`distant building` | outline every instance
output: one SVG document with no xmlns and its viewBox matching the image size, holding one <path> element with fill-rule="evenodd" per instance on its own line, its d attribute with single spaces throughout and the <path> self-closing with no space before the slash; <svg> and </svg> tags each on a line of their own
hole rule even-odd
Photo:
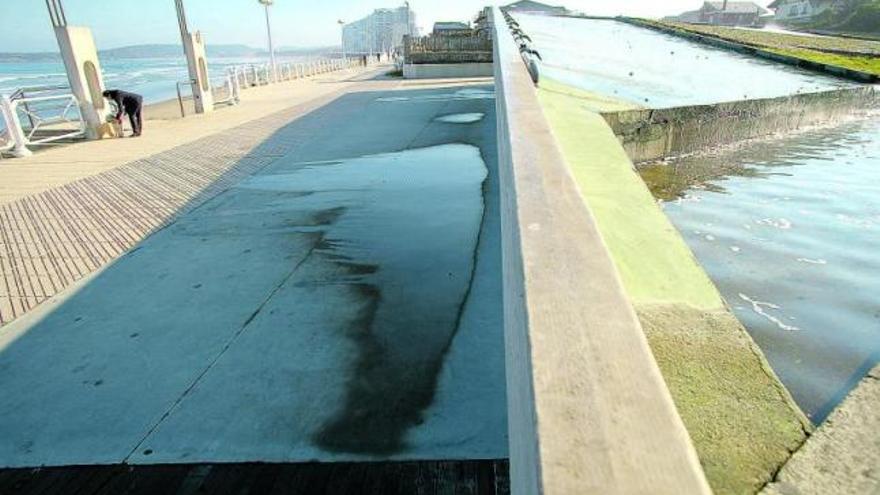
<svg viewBox="0 0 880 495">
<path fill-rule="evenodd" d="M 472 31 L 470 27 L 467 23 L 457 22 L 436 22 L 433 27 L 432 34 L 436 36 L 449 35 L 455 36 L 458 35 L 469 35 Z"/>
<path fill-rule="evenodd" d="M 402 48 L 404 35 L 418 36 L 418 29 L 416 25 L 416 14 L 408 6 L 391 9 L 377 9 L 367 17 L 344 25 L 343 30 L 343 48 L 348 54 L 390 52 Z"/>
<path fill-rule="evenodd" d="M 672 19 L 682 22 L 697 24 L 708 24 L 730 26 L 756 26 L 760 24 L 763 16 L 770 12 L 753 2 L 743 1 L 706 1 L 699 10 L 686 12 Z"/>
<path fill-rule="evenodd" d="M 768 7 L 775 12 L 775 19 L 784 22 L 801 22 L 808 21 L 825 12 L 834 10 L 842 7 L 846 3 L 840 0 L 775 0 Z"/>
<path fill-rule="evenodd" d="M 534 14 L 553 15 L 564 15 L 568 14 L 568 10 L 562 6 L 553 6 L 530 0 L 521 0 L 505 6 L 502 9 L 509 12 L 514 12 Z"/>
<path fill-rule="evenodd" d="M 697 24 L 702 23 L 702 10 L 695 10 L 693 11 L 689 11 L 677 16 L 672 17 L 667 20 L 670 20 L 688 23 Z"/>
<path fill-rule="evenodd" d="M 760 17 L 768 12 L 767 10 L 753 2 L 741 1 L 712 1 L 704 3 L 701 9 L 701 21 L 708 24 L 732 26 L 754 26 L 758 24 Z"/>
</svg>

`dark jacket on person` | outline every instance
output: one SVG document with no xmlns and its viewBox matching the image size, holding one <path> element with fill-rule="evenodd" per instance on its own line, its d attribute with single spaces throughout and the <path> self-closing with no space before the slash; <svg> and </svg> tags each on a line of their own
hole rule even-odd
<svg viewBox="0 0 880 495">
<path fill-rule="evenodd" d="M 128 92 L 121 90 L 109 90 L 107 93 L 107 98 L 116 103 L 117 111 L 116 119 L 120 119 L 124 112 L 134 116 L 141 107 L 143 102 L 142 96 L 137 94 Z"/>
</svg>

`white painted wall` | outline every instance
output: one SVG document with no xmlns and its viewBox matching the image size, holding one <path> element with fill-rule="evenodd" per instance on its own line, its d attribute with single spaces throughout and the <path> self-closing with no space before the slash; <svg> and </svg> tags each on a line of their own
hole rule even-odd
<svg viewBox="0 0 880 495">
<path fill-rule="evenodd" d="M 785 21 L 792 20 L 807 20 L 830 9 L 830 3 L 820 3 L 814 6 L 813 2 L 806 0 L 791 0 L 782 4 L 776 11 L 775 17 L 779 20 Z"/>
</svg>

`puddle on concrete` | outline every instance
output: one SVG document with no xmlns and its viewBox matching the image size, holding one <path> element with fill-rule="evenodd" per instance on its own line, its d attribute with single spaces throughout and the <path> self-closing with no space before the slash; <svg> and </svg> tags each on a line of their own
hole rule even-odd
<svg viewBox="0 0 880 495">
<path fill-rule="evenodd" d="M 332 405 L 322 426 L 311 434 L 314 444 L 329 452 L 389 455 L 406 449 L 406 432 L 423 421 L 422 414 L 434 402 L 438 376 L 458 327 L 464 305 L 470 292 L 484 210 L 483 187 L 488 171 L 477 147 L 461 144 L 447 145 L 324 163 L 292 164 L 242 182 L 239 188 L 311 194 L 294 196 L 296 209 L 317 212 L 313 217 L 333 222 L 320 224 L 321 239 L 310 254 L 309 278 L 295 283 L 337 295 L 328 298 L 328 308 L 316 309 L 321 328 L 336 335 L 333 341 L 350 356 L 347 363 L 329 365 L 346 373 L 342 404 Z"/>
<path fill-rule="evenodd" d="M 435 120 L 442 123 L 461 124 L 469 124 L 479 122 L 484 118 L 485 114 L 481 113 L 460 113 L 458 114 L 453 114 L 437 117 Z"/>
<path fill-rule="evenodd" d="M 470 100 L 479 99 L 494 99 L 495 95 L 494 90 L 490 90 L 478 88 L 463 88 L 450 93 L 428 94 L 416 96 L 396 97 L 381 97 L 376 99 L 377 102 L 413 102 L 442 101 Z"/>
<path fill-rule="evenodd" d="M 661 108 L 783 96 L 854 86 L 846 81 L 728 51 L 710 47 L 665 34 L 615 21 L 580 19 L 517 14 L 516 18 L 543 58 L 541 67 L 542 76 L 579 88 L 653 108 Z"/>
<path fill-rule="evenodd" d="M 713 156 L 695 156 L 664 165 L 653 165 L 641 170 L 655 195 L 664 199 L 663 207 L 745 326 L 760 345 L 778 375 L 810 418 L 819 423 L 880 358 L 880 258 L 880 121 L 876 118 L 808 132 L 775 141 L 756 142 Z"/>
</svg>

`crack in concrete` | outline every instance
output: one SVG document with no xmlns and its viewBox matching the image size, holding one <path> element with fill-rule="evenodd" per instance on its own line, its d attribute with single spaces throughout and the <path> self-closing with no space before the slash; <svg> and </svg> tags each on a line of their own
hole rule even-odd
<svg viewBox="0 0 880 495">
<path fill-rule="evenodd" d="M 144 444 L 161 425 L 203 380 L 235 342 L 244 332 L 267 305 L 272 298 L 277 294 L 299 269 L 312 255 L 324 239 L 324 231 L 316 233 L 317 238 L 306 254 L 272 290 L 256 309 L 246 320 L 242 325 L 229 339 L 208 365 L 192 382 L 149 430 L 126 456 L 121 463 L 127 464 L 131 458 Z"/>
</svg>

